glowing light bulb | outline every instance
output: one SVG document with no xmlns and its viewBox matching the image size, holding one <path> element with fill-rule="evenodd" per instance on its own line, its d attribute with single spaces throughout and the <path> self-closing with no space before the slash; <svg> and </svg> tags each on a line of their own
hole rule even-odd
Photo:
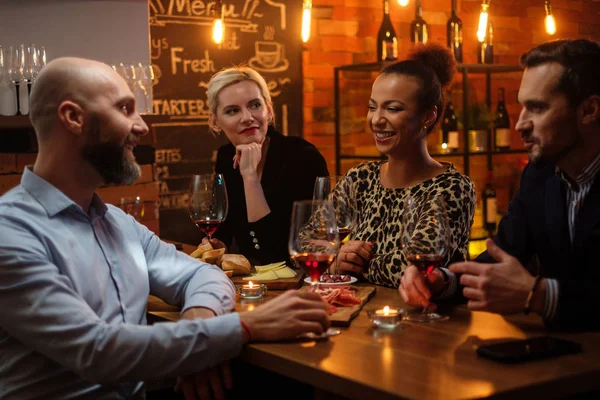
<svg viewBox="0 0 600 400">
<path fill-rule="evenodd" d="M 556 32 L 556 22 L 552 12 L 550 1 L 545 1 L 545 5 L 546 15 L 544 22 L 545 22 L 545 28 L 546 32 L 550 35 L 554 35 Z"/>
<path fill-rule="evenodd" d="M 486 0 L 481 4 L 481 9 L 480 14 L 477 35 L 479 42 L 484 42 L 486 36 L 488 20 L 488 11 L 489 5 Z"/>
<path fill-rule="evenodd" d="M 312 0 L 304 0 L 303 4 L 302 25 L 302 31 L 301 33 L 302 41 L 306 43 L 309 40 L 310 36 L 311 22 L 311 18 Z"/>
<path fill-rule="evenodd" d="M 408 5 L 409 1 L 410 0 L 398 0 L 398 4 L 403 7 L 406 7 Z"/>
<path fill-rule="evenodd" d="M 224 23 L 222 19 L 215 19 L 213 23 L 213 28 L 212 39 L 215 43 L 219 44 L 222 43 L 224 34 Z"/>
</svg>

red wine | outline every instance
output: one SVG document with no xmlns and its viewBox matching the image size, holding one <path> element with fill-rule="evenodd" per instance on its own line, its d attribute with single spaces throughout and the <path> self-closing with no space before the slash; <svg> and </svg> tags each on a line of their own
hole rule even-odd
<svg viewBox="0 0 600 400">
<path fill-rule="evenodd" d="M 398 39 L 390 18 L 389 11 L 389 0 L 384 0 L 383 4 L 384 10 L 383 19 L 379 29 L 377 40 L 377 53 L 378 61 L 392 61 L 397 59 L 398 55 Z"/>
<path fill-rule="evenodd" d="M 338 233 L 340 242 L 341 242 L 351 233 L 351 229 L 349 228 L 338 228 Z"/>
<path fill-rule="evenodd" d="M 492 185 L 493 177 L 492 171 L 488 171 L 488 174 L 485 187 L 482 194 L 483 208 L 484 228 L 488 231 L 490 236 L 492 236 L 496 229 L 496 215 L 497 211 L 496 200 L 496 193 Z"/>
<path fill-rule="evenodd" d="M 295 260 L 296 264 L 307 272 L 310 277 L 314 280 L 318 280 L 321 275 L 327 270 L 333 260 L 334 256 L 333 254 L 311 253 L 301 253 L 290 257 Z"/>
<path fill-rule="evenodd" d="M 495 146 L 497 150 L 508 150 L 510 147 L 511 137 L 509 116 L 506 108 L 504 88 L 498 88 L 498 100 L 494 124 L 495 134 Z"/>
<path fill-rule="evenodd" d="M 221 220 L 211 220 L 201 219 L 199 220 L 194 220 L 194 222 L 203 233 L 210 237 L 211 236 L 216 232 L 219 226 L 223 221 Z"/>
<path fill-rule="evenodd" d="M 410 254 L 407 256 L 407 260 L 418 268 L 423 274 L 427 275 L 431 273 L 435 268 L 439 268 L 443 258 L 441 255 L 423 254 Z"/>
<path fill-rule="evenodd" d="M 422 9 L 421 0 L 417 0 L 415 7 L 415 19 L 411 23 L 411 32 L 410 36 L 413 43 L 427 43 L 429 34 L 428 31 L 428 26 L 426 22 L 422 17 Z"/>
<path fill-rule="evenodd" d="M 447 43 L 448 47 L 451 51 L 457 63 L 462 63 L 463 58 L 462 57 L 462 22 L 458 16 L 457 17 L 456 6 L 457 0 L 452 0 L 452 13 L 451 17 L 447 22 Z"/>
</svg>

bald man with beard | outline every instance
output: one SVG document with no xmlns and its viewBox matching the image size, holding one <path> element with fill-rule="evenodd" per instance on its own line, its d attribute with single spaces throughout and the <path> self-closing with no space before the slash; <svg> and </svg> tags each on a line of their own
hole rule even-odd
<svg viewBox="0 0 600 400">
<path fill-rule="evenodd" d="M 182 376 L 182 386 L 187 398 L 222 398 L 231 381 L 226 362 L 239 354 L 244 344 L 252 340 L 261 341 L 289 339 L 305 332 L 321 333 L 328 328 L 327 306 L 316 293 L 287 292 L 250 312 L 230 313 L 234 306 L 235 287 L 219 268 L 199 261 L 179 252 L 118 208 L 104 203 L 95 192 L 103 184 L 132 184 L 141 174 L 132 149 L 149 129 L 136 111 L 134 98 L 125 81 L 104 63 L 76 58 L 61 58 L 51 62 L 42 71 L 32 88 L 30 118 L 38 137 L 39 150 L 35 166 L 25 169 L 20 185 L 0 198 L 0 399 L 61 398 L 124 399 L 144 397 L 143 381 Z M 146 306 L 149 293 L 182 308 L 182 320 L 177 323 L 146 324 Z"/>
</svg>

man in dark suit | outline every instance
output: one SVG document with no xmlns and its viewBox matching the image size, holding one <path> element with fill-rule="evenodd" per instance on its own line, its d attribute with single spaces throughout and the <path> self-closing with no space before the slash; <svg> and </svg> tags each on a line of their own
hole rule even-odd
<svg viewBox="0 0 600 400">
<path fill-rule="evenodd" d="M 552 41 L 534 48 L 521 57 L 521 63 L 525 69 L 518 96 L 519 102 L 523 107 L 516 128 L 521 134 L 529 153 L 530 162 L 523 172 L 519 191 L 511 201 L 508 212 L 501 220 L 497 236 L 487 241 L 487 250 L 474 261 L 452 264 L 448 270 L 438 271 L 425 278 L 412 266 L 406 270 L 399 289 L 404 300 L 410 305 L 436 307 L 430 301 L 447 286 L 461 288 L 469 309 L 507 314 L 532 311 L 538 313 L 549 326 L 571 328 L 599 328 L 600 320 L 594 313 L 600 309 L 600 263 L 597 256 L 600 251 L 600 87 L 600 44 L 580 39 Z M 529 271 L 524 266 L 529 265 L 536 256 L 538 269 Z"/>
</svg>

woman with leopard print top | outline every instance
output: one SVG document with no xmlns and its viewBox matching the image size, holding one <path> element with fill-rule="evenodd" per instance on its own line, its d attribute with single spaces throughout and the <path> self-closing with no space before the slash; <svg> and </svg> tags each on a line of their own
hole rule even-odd
<svg viewBox="0 0 600 400">
<path fill-rule="evenodd" d="M 434 131 L 444 109 L 442 90 L 451 82 L 455 69 L 455 62 L 450 52 L 441 45 L 431 43 L 416 47 L 407 60 L 395 63 L 385 68 L 373 84 L 367 119 L 378 150 L 387 156 L 387 161 L 364 163 L 348 171 L 355 185 L 359 217 L 357 225 L 351 234 L 350 239 L 340 250 L 338 257 L 338 267 L 341 273 L 365 274 L 369 282 L 390 287 L 399 287 L 405 270 L 411 267 L 400 247 L 402 211 L 405 198 L 409 195 L 418 199 L 434 196 L 443 197 L 446 202 L 449 220 L 452 231 L 448 255 L 443 264 L 467 258 L 469 232 L 473 221 L 476 197 L 473 183 L 468 177 L 462 174 L 451 164 L 435 161 L 427 151 L 426 136 Z M 449 271 L 442 267 L 429 274 L 428 279 L 439 285 L 445 284 Z M 426 237 L 428 232 L 415 232 Z M 410 290 L 418 290 L 416 285 L 411 285 Z M 441 293 L 451 293 L 451 287 Z M 430 298 L 430 293 L 423 293 L 426 298 Z M 420 285 L 424 291 L 427 285 Z"/>
</svg>

